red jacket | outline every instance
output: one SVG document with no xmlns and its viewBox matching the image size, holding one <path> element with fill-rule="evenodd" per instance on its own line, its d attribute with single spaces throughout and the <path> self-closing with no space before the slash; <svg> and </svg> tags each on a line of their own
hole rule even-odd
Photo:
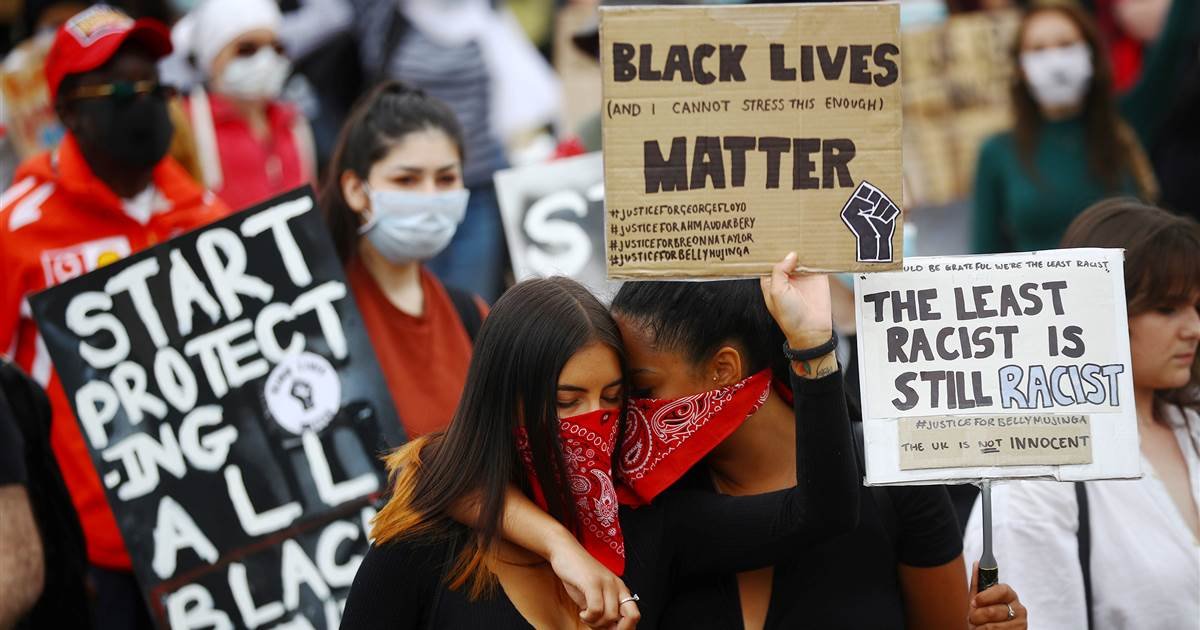
<svg viewBox="0 0 1200 630">
<path fill-rule="evenodd" d="M 243 210 L 307 183 L 315 184 L 315 169 L 311 133 L 305 120 L 290 106 L 280 102 L 269 102 L 266 107 L 266 116 L 269 132 L 265 139 L 258 138 L 243 117 L 229 101 L 217 94 L 207 93 L 212 128 L 219 158 L 220 179 L 207 179 L 213 191 L 230 207 L 236 210 Z M 210 123 L 200 120 L 192 110 L 190 98 L 187 105 L 192 118 L 193 130 L 200 135 L 199 127 Z"/>
<path fill-rule="evenodd" d="M 46 389 L 52 404 L 51 443 L 86 534 L 89 561 L 99 566 L 129 570 L 130 559 L 78 425 L 31 316 L 27 296 L 228 215 L 227 206 L 205 191 L 169 156 L 156 166 L 152 178 L 159 195 L 155 208 L 144 225 L 126 213 L 122 200 L 91 172 L 73 137 L 68 134 L 55 152 L 38 155 L 20 165 L 12 185 L 0 198 L 0 315 L 0 353 L 6 353 Z"/>
</svg>

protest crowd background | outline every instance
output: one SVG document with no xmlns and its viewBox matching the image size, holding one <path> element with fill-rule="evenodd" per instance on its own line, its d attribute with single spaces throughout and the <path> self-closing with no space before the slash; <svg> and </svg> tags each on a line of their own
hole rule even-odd
<svg viewBox="0 0 1200 630">
<path fill-rule="evenodd" d="M 1185 0 L 900 0 L 904 257 L 994 254 L 1072 247 L 1122 248 L 1143 474 L 1141 480 L 997 483 L 992 498 L 1001 583 L 979 594 L 975 581 L 985 527 L 976 485 L 863 486 L 860 371 L 852 274 L 830 274 L 825 307 L 810 276 L 787 275 L 797 261 L 782 261 L 769 281 L 604 281 L 599 7 L 651 4 L 621 0 L 130 0 L 98 4 L 44 0 L 0 0 L 0 447 L 0 628 L 151 628 L 187 616 L 199 627 L 375 627 L 574 627 L 783 628 L 1200 629 L 1200 197 L 1200 1 Z M 213 600 L 163 607 L 145 599 L 186 582 L 154 556 L 158 592 L 134 576 L 140 562 L 90 453 L 97 437 L 75 419 L 69 383 L 30 296 L 308 185 L 322 221 L 291 246 L 264 237 L 237 254 L 226 241 L 197 239 L 198 261 L 225 266 L 231 289 L 185 307 L 237 320 L 239 294 L 262 297 L 263 311 L 301 317 L 323 272 L 341 278 L 356 310 L 339 312 L 351 352 L 378 374 L 353 386 L 373 403 L 335 442 L 376 421 L 392 425 L 371 439 L 410 442 L 386 460 L 394 486 L 371 488 L 376 545 L 339 583 L 322 564 L 323 585 L 342 588 L 334 613 L 293 603 L 288 591 L 232 590 L 240 616 L 197 613 Z M 688 465 L 621 518 L 624 552 L 614 561 L 612 538 L 558 537 L 561 520 L 579 527 L 537 448 L 558 442 L 556 415 L 521 421 L 524 458 L 495 456 L 496 439 L 446 431 L 454 418 L 531 413 L 512 401 L 542 396 L 561 419 L 612 408 L 629 397 L 654 402 L 712 390 L 734 401 L 707 417 L 734 424 L 710 445 L 691 444 Z M 522 381 L 566 377 L 588 348 L 633 371 L 595 387 L 540 390 Z M 536 579 L 494 570 L 505 590 L 473 601 L 466 592 L 488 581 L 488 544 L 543 572 Z M 559 194 L 578 228 L 539 249 L 537 200 Z M 827 370 L 801 375 L 778 349 L 822 347 L 822 314 L 839 343 L 811 358 Z M 528 281 L 546 259 L 573 267 L 587 288 L 561 281 Z M 256 271 L 265 242 L 280 244 L 270 286 L 227 268 Z M 556 364 L 562 373 L 492 369 L 504 358 Z M 509 585 L 539 580 L 557 598 L 523 597 Z M 239 233 L 247 240 L 272 229 L 246 220 Z M 298 437 L 279 461 L 312 454 Z M 286 484 L 246 477 L 241 492 Z M 831 419 L 824 430 L 801 430 L 808 415 Z M 433 537 L 441 547 L 413 545 L 408 529 Z M 335 355 L 339 337 L 321 320 L 327 346 Z M 152 332 L 131 341 L 163 348 Z M 319 480 L 294 492 L 326 492 Z M 743 4 L 714 0 L 657 4 Z M 779 532 L 783 514 L 798 524 Z"/>
</svg>

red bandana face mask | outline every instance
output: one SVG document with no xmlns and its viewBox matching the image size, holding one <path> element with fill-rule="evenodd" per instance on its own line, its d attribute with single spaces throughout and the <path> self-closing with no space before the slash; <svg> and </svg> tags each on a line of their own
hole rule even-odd
<svg viewBox="0 0 1200 630">
<path fill-rule="evenodd" d="M 612 458 L 617 439 L 621 414 L 616 409 L 601 409 L 596 411 L 559 420 L 559 440 L 576 518 L 581 530 L 579 534 L 581 543 L 590 554 L 616 575 L 623 575 L 625 562 L 624 542 L 618 515 L 618 502 L 613 480 Z M 521 426 L 517 431 L 517 447 L 531 485 L 534 501 L 545 511 L 549 508 L 534 469 L 526 430 Z"/>
<path fill-rule="evenodd" d="M 764 370 L 734 385 L 672 400 L 646 399 L 631 399 L 627 413 L 626 426 L 617 464 L 618 492 L 621 503 L 634 506 L 644 505 L 676 481 L 762 407 L 771 389 L 771 371 Z"/>
</svg>

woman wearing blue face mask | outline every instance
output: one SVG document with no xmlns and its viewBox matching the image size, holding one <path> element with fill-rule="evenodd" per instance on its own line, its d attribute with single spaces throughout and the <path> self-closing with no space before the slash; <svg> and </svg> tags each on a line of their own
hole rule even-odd
<svg viewBox="0 0 1200 630">
<path fill-rule="evenodd" d="M 380 85 L 358 103 L 346 122 L 333 155 L 322 195 L 322 208 L 401 419 L 409 439 L 447 427 L 465 383 L 473 338 L 487 309 L 478 297 L 443 285 L 423 264 L 447 246 L 464 217 L 468 196 L 462 178 L 463 152 L 462 131 L 454 115 L 442 102 L 393 81 Z"/>
</svg>

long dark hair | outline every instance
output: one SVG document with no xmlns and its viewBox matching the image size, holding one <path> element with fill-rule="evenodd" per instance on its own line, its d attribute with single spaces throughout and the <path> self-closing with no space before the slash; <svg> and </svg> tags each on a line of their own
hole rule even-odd
<svg viewBox="0 0 1200 630">
<path fill-rule="evenodd" d="M 515 482 L 529 495 L 530 485 L 516 450 L 515 431 L 522 421 L 529 440 L 533 464 L 551 515 L 570 529 L 579 532 L 558 441 L 557 379 L 565 364 L 580 348 L 597 341 L 616 351 L 624 375 L 625 363 L 620 334 L 609 312 L 585 287 L 565 277 L 522 281 L 503 294 L 490 311 L 477 336 L 465 388 L 451 424 L 445 432 L 413 441 L 387 458 L 392 477 L 392 497 L 375 519 L 372 534 L 377 544 L 400 538 L 453 535 L 461 530 L 448 515 L 463 499 L 475 499 L 479 518 L 447 580 L 453 589 L 469 582 L 473 596 L 484 592 L 493 582 L 483 562 L 498 540 L 507 484 Z"/>
<path fill-rule="evenodd" d="M 325 176 L 320 203 L 340 259 L 345 262 L 352 256 L 359 237 L 358 231 L 362 224 L 362 217 L 350 208 L 343 194 L 341 180 L 343 174 L 350 171 L 365 182 L 372 166 L 384 157 L 410 133 L 431 129 L 441 130 L 455 143 L 461 161 L 466 159 L 462 129 L 452 110 L 440 101 L 400 82 L 390 81 L 378 85 L 356 103 L 341 131 Z"/>
<path fill-rule="evenodd" d="M 646 330 L 656 348 L 680 352 L 694 365 L 707 360 L 724 345 L 733 345 L 742 353 L 750 374 L 770 367 L 777 379 L 787 383 L 789 367 L 781 349 L 786 337 L 766 307 L 758 280 L 733 280 L 705 282 L 645 281 L 624 283 L 612 302 L 613 313 Z"/>
<path fill-rule="evenodd" d="M 1130 198 L 1113 198 L 1093 205 L 1077 217 L 1068 227 L 1060 245 L 1065 248 L 1082 247 L 1124 248 L 1125 252 L 1124 275 L 1128 316 L 1133 317 L 1159 307 L 1171 307 L 1193 298 L 1195 292 L 1200 286 L 1200 224 L 1191 218 L 1173 214 Z M 1200 409 L 1200 354 L 1193 362 L 1189 383 L 1180 388 L 1154 392 L 1157 401 Z"/>
<path fill-rule="evenodd" d="M 1112 89 L 1112 72 L 1099 30 L 1090 16 L 1075 4 L 1062 0 L 1044 0 L 1033 4 L 1025 14 L 1018 30 L 1012 53 L 1016 71 L 1012 91 L 1012 100 L 1015 112 L 1014 138 L 1019 157 L 1027 173 L 1036 181 L 1040 181 L 1033 161 L 1044 119 L 1040 109 L 1020 71 L 1021 46 L 1027 26 L 1033 17 L 1045 12 L 1057 12 L 1067 17 L 1080 30 L 1091 53 L 1093 68 L 1093 76 L 1082 106 L 1089 171 L 1111 192 L 1119 191 L 1122 177 L 1132 171 L 1135 138 L 1118 116 Z"/>
</svg>

